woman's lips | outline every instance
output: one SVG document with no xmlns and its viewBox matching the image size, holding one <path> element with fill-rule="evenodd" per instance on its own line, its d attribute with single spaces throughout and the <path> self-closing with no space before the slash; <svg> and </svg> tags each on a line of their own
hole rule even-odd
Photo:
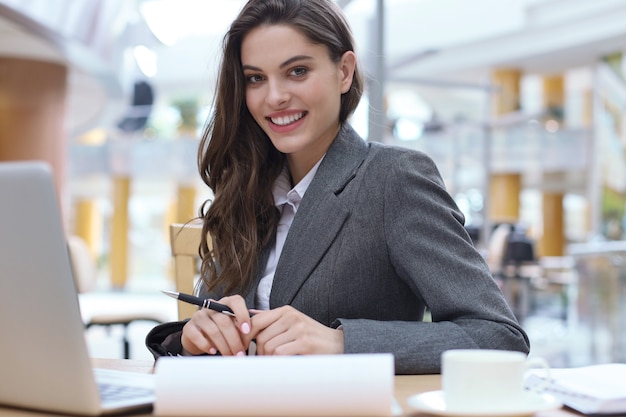
<svg viewBox="0 0 626 417">
<path fill-rule="evenodd" d="M 266 118 L 269 122 L 269 127 L 275 132 L 279 133 L 283 133 L 292 131 L 296 129 L 303 124 L 304 120 L 308 113 L 304 111 L 295 113 L 278 115 L 271 116 Z"/>
</svg>

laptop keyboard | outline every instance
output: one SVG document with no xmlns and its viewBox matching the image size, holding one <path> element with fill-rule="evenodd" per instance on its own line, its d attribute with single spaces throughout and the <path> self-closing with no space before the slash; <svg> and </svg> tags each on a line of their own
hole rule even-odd
<svg viewBox="0 0 626 417">
<path fill-rule="evenodd" d="M 106 403 L 121 401 L 125 401 L 130 399 L 150 396 L 155 391 L 148 388 L 142 387 L 126 386 L 110 383 L 99 382 L 98 387 L 102 401 Z"/>
<path fill-rule="evenodd" d="M 124 404 L 128 405 L 133 404 L 137 405 L 146 404 L 150 404 L 154 401 L 155 385 L 155 375 L 151 374 L 145 374 L 96 368 L 94 372 L 96 376 L 96 380 L 100 395 L 102 406 L 106 409 L 111 407 L 115 408 L 119 405 Z"/>
</svg>

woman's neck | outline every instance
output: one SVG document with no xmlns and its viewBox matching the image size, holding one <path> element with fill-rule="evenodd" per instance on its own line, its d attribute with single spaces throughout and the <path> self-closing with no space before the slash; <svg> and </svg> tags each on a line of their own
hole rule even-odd
<svg viewBox="0 0 626 417">
<path fill-rule="evenodd" d="M 289 154 L 286 157 L 292 181 L 292 186 L 294 186 L 300 182 L 304 177 L 327 152 L 339 132 L 341 125 L 338 125 L 335 134 L 329 136 L 330 140 L 320 142 L 312 149 L 308 149 L 301 152 Z"/>
</svg>

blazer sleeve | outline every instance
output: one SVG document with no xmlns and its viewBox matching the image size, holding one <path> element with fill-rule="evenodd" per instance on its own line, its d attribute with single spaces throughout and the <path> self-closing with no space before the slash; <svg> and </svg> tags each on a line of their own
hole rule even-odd
<svg viewBox="0 0 626 417">
<path fill-rule="evenodd" d="M 381 150 L 382 162 L 373 174 L 383 179 L 380 187 L 384 195 L 384 236 L 389 258 L 397 274 L 425 303 L 432 317 L 432 322 L 384 321 L 361 319 L 338 319 L 344 333 L 345 353 L 392 352 L 395 357 L 397 374 L 440 373 L 440 355 L 445 350 L 459 348 L 479 348 L 502 349 L 529 352 L 529 342 L 526 334 L 518 323 L 489 271 L 485 261 L 474 247 L 464 227 L 464 217 L 449 194 L 433 161 L 423 153 Z"/>
<path fill-rule="evenodd" d="M 153 356 L 155 360 L 162 356 L 180 356 L 182 353 L 182 346 L 181 341 L 182 329 L 188 320 L 181 321 L 177 321 L 160 324 L 151 329 L 146 336 L 145 343 L 147 348 Z"/>
</svg>

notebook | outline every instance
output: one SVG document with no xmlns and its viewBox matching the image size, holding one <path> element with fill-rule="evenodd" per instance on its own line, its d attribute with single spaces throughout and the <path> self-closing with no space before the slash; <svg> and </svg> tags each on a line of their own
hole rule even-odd
<svg viewBox="0 0 626 417">
<path fill-rule="evenodd" d="M 0 404 L 17 407 L 81 415 L 99 415 L 125 411 L 142 407 L 150 408 L 154 401 L 154 375 L 108 370 L 94 370 L 90 361 L 75 283 L 73 279 L 60 208 L 51 168 L 44 162 L 0 162 Z M 100 395 L 99 384 L 121 395 L 117 398 Z"/>
<path fill-rule="evenodd" d="M 572 368 L 550 369 L 550 384 L 543 390 L 559 399 L 565 405 L 585 414 L 598 415 L 606 414 L 611 415 L 624 415 L 626 411 L 626 363 L 604 363 Z M 533 369 L 526 378 L 525 385 L 531 388 L 545 384 L 546 375 L 540 373 Z"/>
</svg>

